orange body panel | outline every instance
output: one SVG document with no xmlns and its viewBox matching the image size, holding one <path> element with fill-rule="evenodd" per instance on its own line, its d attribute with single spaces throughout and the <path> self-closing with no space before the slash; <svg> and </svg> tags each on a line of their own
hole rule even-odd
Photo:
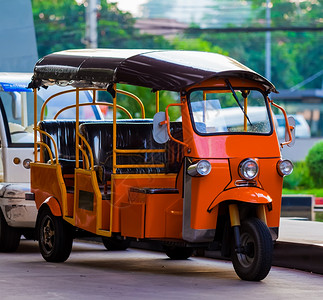
<svg viewBox="0 0 323 300">
<path fill-rule="evenodd" d="M 222 159 L 217 160 L 211 159 L 209 161 L 212 166 L 212 170 L 210 174 L 204 177 L 192 177 L 191 200 L 191 228 L 198 229 L 216 229 L 217 216 L 216 211 L 208 211 L 210 204 L 224 189 L 229 183 L 231 179 L 229 165 L 228 160 Z"/>
<path fill-rule="evenodd" d="M 121 206 L 128 202 L 129 192 L 130 187 L 139 187 L 162 188 L 168 187 L 173 189 L 175 186 L 176 175 L 172 174 L 168 175 L 164 174 L 158 174 L 136 175 L 129 174 L 127 175 L 112 175 L 112 182 L 113 186 L 112 190 L 113 196 L 113 232 L 120 232 L 120 212 Z"/>
<path fill-rule="evenodd" d="M 96 233 L 97 211 L 97 207 L 98 201 L 101 201 L 101 196 L 100 192 L 96 188 L 96 179 L 94 171 L 87 171 L 80 169 L 75 169 L 75 189 L 74 193 L 75 209 L 75 225 L 80 228 L 81 228 L 90 232 Z"/>
<path fill-rule="evenodd" d="M 167 238 L 182 239 L 182 234 L 183 214 L 183 198 L 179 199 L 166 209 L 166 224 L 165 235 Z"/>
<path fill-rule="evenodd" d="M 145 220 L 145 204 L 143 203 L 121 203 L 120 208 L 121 206 L 121 235 L 131 237 L 140 238 L 144 238 Z"/>
<path fill-rule="evenodd" d="M 147 194 L 136 192 L 130 192 L 129 197 L 129 202 L 121 204 L 121 235 L 139 238 L 181 238 L 182 226 L 182 212 L 183 208 L 181 195 L 177 194 Z"/>
<path fill-rule="evenodd" d="M 67 193 L 67 216 L 72 217 L 73 217 L 74 213 L 74 194 L 72 193 Z"/>
</svg>

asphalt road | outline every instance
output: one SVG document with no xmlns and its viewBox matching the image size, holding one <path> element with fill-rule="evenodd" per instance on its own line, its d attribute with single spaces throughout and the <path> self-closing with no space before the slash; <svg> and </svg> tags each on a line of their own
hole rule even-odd
<svg viewBox="0 0 323 300">
<path fill-rule="evenodd" d="M 110 252 L 106 251 L 103 245 L 80 242 L 74 242 L 73 251 L 67 262 L 57 264 L 45 262 L 39 253 L 37 242 L 23 240 L 17 252 L 10 254 L 0 253 L 0 300 L 10 299 L 14 300 L 63 299 L 89 300 L 96 299 L 198 299 L 284 299 L 322 299 L 323 291 L 323 276 L 295 270 L 273 267 L 266 279 L 261 282 L 249 282 L 241 281 L 236 275 L 230 262 L 206 258 L 194 258 L 184 261 L 171 261 L 163 253 L 132 249 L 125 251 Z"/>
</svg>

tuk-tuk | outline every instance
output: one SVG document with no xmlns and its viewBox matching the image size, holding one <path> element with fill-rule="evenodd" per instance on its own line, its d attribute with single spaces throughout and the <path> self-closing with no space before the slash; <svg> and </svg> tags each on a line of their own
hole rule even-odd
<svg viewBox="0 0 323 300">
<path fill-rule="evenodd" d="M 40 120 L 35 119 L 35 159 L 31 166 L 31 197 L 35 199 L 38 212 L 36 226 L 41 254 L 47 262 L 64 262 L 71 253 L 73 238 L 82 231 L 101 236 L 107 249 L 115 250 L 127 249 L 131 240 L 161 243 L 169 259 L 188 259 L 196 248 L 220 250 L 224 257 L 231 257 L 235 271 L 241 279 L 255 281 L 264 280 L 271 268 L 273 244 L 277 238 L 280 218 L 283 177 L 293 171 L 292 162 L 281 158 L 280 147 L 293 143 L 293 127 L 289 122 L 285 111 L 269 98 L 270 92 L 277 92 L 273 84 L 260 75 L 233 59 L 219 54 L 193 51 L 96 49 L 92 50 L 68 50 L 47 55 L 36 63 L 32 80 L 29 86 L 34 89 L 36 100 L 37 90 L 52 85 L 74 87 L 75 104 L 68 106 L 63 110 L 76 109 L 76 120 L 59 120 L 60 109 L 51 121 L 42 118 L 48 102 L 56 100 L 54 94 L 41 107 Z M 87 104 L 112 109 L 112 118 L 104 121 L 90 121 L 79 118 L 78 111 Z M 135 95 L 118 87 L 144 87 L 148 89 L 147 97 L 154 93 L 155 114 L 153 119 L 146 118 L 144 103 Z M 279 108 L 285 116 L 287 139 L 280 146 L 273 121 L 272 104 Z M 166 106 L 165 111 L 159 111 L 160 94 L 166 91 L 175 93 L 179 98 Z M 118 103 L 119 95 L 128 95 L 129 101 L 136 101 L 139 110 L 133 113 Z M 79 92 L 90 89 L 93 94 L 93 103 L 79 104 Z M 111 102 L 98 101 L 98 94 L 106 93 L 111 98 Z M 177 108 L 179 114 L 170 113 Z"/>
</svg>

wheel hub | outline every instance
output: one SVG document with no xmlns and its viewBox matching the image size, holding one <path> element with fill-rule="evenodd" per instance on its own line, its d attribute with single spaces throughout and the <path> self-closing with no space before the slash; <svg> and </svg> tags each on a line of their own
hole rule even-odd
<svg viewBox="0 0 323 300">
<path fill-rule="evenodd" d="M 43 229 L 43 233 L 44 245 L 45 245 L 47 249 L 52 249 L 53 245 L 53 243 L 52 241 L 55 234 L 54 230 L 53 230 L 51 225 L 51 221 L 52 220 L 48 219 Z"/>
</svg>

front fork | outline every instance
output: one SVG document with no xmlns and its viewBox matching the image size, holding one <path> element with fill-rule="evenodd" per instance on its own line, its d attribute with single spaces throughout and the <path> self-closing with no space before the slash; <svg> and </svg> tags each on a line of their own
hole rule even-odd
<svg viewBox="0 0 323 300">
<path fill-rule="evenodd" d="M 244 253 L 247 251 L 241 246 L 240 233 L 240 225 L 241 227 L 238 206 L 237 204 L 230 204 L 229 207 L 230 220 L 231 226 L 233 229 L 234 235 L 235 249 L 237 253 Z M 266 224 L 267 224 L 265 209 L 265 205 L 258 205 L 257 210 L 257 217 L 261 220 Z"/>
</svg>

